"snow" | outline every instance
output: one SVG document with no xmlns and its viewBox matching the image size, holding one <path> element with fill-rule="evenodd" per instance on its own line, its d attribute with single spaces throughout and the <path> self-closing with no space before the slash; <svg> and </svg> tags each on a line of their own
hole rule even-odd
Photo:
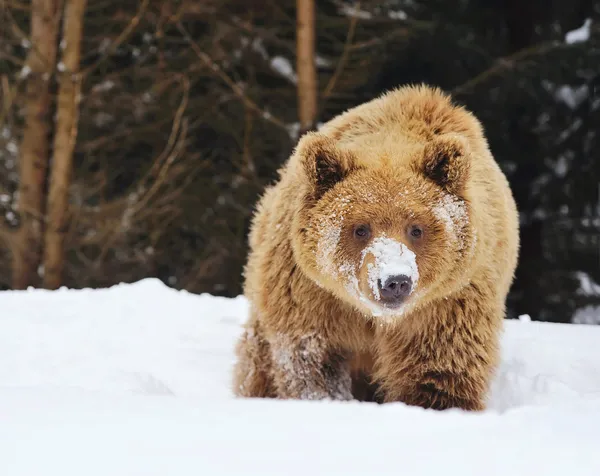
<svg viewBox="0 0 600 476">
<path fill-rule="evenodd" d="M 379 286 L 379 282 L 385 283 L 390 277 L 395 276 L 404 275 L 408 277 L 412 280 L 412 287 L 410 292 L 412 293 L 418 282 L 419 275 L 418 268 L 416 261 L 416 255 L 407 247 L 404 244 L 385 236 L 380 236 L 374 240 L 370 245 L 363 250 L 362 255 L 363 262 L 370 253 L 374 258 L 374 263 L 368 263 L 368 269 L 369 285 L 376 299 L 380 300 Z"/>
<path fill-rule="evenodd" d="M 24 79 L 28 77 L 31 74 L 32 70 L 30 66 L 28 65 L 26 65 L 20 70 L 19 74 L 19 78 Z"/>
<path fill-rule="evenodd" d="M 314 334 L 305 335 L 297 344 L 284 334 L 279 333 L 270 341 L 273 360 L 283 372 L 286 388 L 293 389 L 293 393 L 300 395 L 301 400 L 319 400 L 333 396 L 335 400 L 352 400 L 350 372 L 340 372 L 336 374 L 330 374 L 323 378 L 322 382 L 327 391 L 319 385 L 304 385 L 297 389 L 298 382 L 305 382 L 314 364 L 313 357 L 319 355 L 323 358 L 327 351 L 322 340 Z M 257 338 L 251 328 L 247 335 L 248 340 Z M 243 382 L 239 389 L 243 392 L 247 382 Z"/>
<path fill-rule="evenodd" d="M 297 78 L 296 74 L 292 65 L 288 59 L 281 56 L 277 56 L 272 58 L 270 64 L 272 69 L 278 73 L 289 81 L 293 84 L 297 84 Z"/>
<path fill-rule="evenodd" d="M 205 295 L 199 296 L 172 290 L 153 278 L 134 284 L 117 286 L 108 290 L 0 292 L 0 363 L 0 387 L 34 387 L 39 388 L 72 387 L 112 394 L 176 395 L 198 398 L 206 397 L 221 398 L 229 394 L 227 378 L 230 354 L 227 345 L 233 341 L 239 331 L 239 324 L 248 310 L 244 298 L 228 299 Z M 210 387 L 204 384 L 208 381 L 213 382 Z"/>
<path fill-rule="evenodd" d="M 577 309 L 572 317 L 572 322 L 576 324 L 581 324 L 600 325 L 600 305 L 594 305 L 590 304 Z M 600 297 L 600 284 L 596 283 L 586 272 L 578 272 L 574 274 L 579 280 L 579 288 L 575 291 L 578 295 L 594 297 Z"/>
<path fill-rule="evenodd" d="M 115 82 L 109 79 L 101 82 L 93 86 L 92 89 L 93 92 L 104 92 L 109 91 L 115 87 Z"/>
<path fill-rule="evenodd" d="M 269 56 L 265 47 L 261 39 L 259 38 L 255 38 L 251 40 L 246 37 L 241 37 L 241 45 L 245 48 L 250 46 L 254 52 L 258 53 L 263 59 L 268 60 Z"/>
<path fill-rule="evenodd" d="M 600 296 L 600 284 L 596 283 L 587 273 L 582 272 L 578 272 L 574 274 L 580 280 L 580 286 L 576 293 L 581 294 L 588 296 Z"/>
<path fill-rule="evenodd" d="M 315 63 L 317 67 L 328 67 L 332 65 L 332 62 L 326 58 L 318 55 L 318 53 L 315 57 Z"/>
<path fill-rule="evenodd" d="M 286 126 L 289 135 L 291 139 L 295 141 L 298 140 L 300 132 L 301 126 L 299 122 L 295 122 L 287 125 Z"/>
<path fill-rule="evenodd" d="M 389 11 L 388 14 L 389 18 L 396 20 L 405 20 L 409 17 L 408 16 L 403 10 L 399 10 L 395 11 Z"/>
<path fill-rule="evenodd" d="M 576 29 L 570 31 L 566 33 L 565 37 L 565 41 L 567 44 L 571 44 L 588 41 L 590 34 L 592 20 L 589 18 L 584 21 L 582 26 Z"/>
<path fill-rule="evenodd" d="M 565 177 L 569 169 L 569 162 L 566 157 L 565 155 L 559 155 L 554 165 L 554 170 L 557 175 L 558 176 L 562 178 Z"/>
<path fill-rule="evenodd" d="M 368 11 L 362 10 L 356 6 L 343 4 L 341 7 L 341 13 L 349 17 L 355 17 L 359 19 L 367 20 L 372 18 L 372 14 Z"/>
<path fill-rule="evenodd" d="M 578 308 L 573 315 L 572 320 L 573 324 L 579 324 L 600 325 L 600 306 L 587 305 L 581 308 Z"/>
<path fill-rule="evenodd" d="M 317 224 L 317 231 L 319 237 L 316 252 L 317 265 L 323 274 L 336 278 L 339 276 L 333 265 L 333 258 L 335 254 L 340 240 L 343 221 L 348 210 L 352 208 L 351 201 L 351 197 L 337 196 L 334 207 L 330 211 L 328 215 L 319 220 Z M 344 272 L 343 269 L 338 271 Z"/>
<path fill-rule="evenodd" d="M 436 218 L 443 223 L 447 234 L 453 242 L 455 242 L 461 250 L 464 248 L 464 237 L 459 231 L 469 222 L 469 218 L 464 201 L 455 196 L 449 194 L 445 194 L 433 209 L 433 213 Z"/>
<path fill-rule="evenodd" d="M 442 475 L 600 475 L 600 365 L 600 327 L 507 320 L 502 342 L 502 362 L 492 387 L 489 409 L 479 414 L 429 411 L 399 403 L 383 405 L 356 402 L 245 400 L 233 398 L 230 388 L 233 348 L 248 313 L 248 303 L 243 297 L 229 299 L 172 290 L 153 278 L 104 290 L 12 291 L 0 292 L 0 472 L 1 476 L 142 475 L 277 475 L 304 476 L 312 474 Z"/>
<path fill-rule="evenodd" d="M 6 150 L 10 153 L 14 155 L 18 153 L 18 146 L 16 142 L 14 141 L 8 141 L 6 145 Z"/>
<path fill-rule="evenodd" d="M 571 109 L 575 109 L 587 99 L 589 98 L 589 89 L 587 85 L 582 85 L 578 87 L 574 87 L 567 85 L 561 85 L 556 89 L 555 93 L 555 97 L 558 101 L 562 102 L 567 105 Z"/>
</svg>

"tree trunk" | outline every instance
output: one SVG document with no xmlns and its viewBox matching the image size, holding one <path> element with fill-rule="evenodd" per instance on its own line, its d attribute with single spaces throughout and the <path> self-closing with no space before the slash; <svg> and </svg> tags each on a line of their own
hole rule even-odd
<svg viewBox="0 0 600 476">
<path fill-rule="evenodd" d="M 56 61 L 57 37 L 61 0 L 31 0 L 31 47 L 23 73 L 27 78 L 25 127 L 20 152 L 20 178 L 17 207 L 20 215 L 20 227 L 15 241 L 17 245 L 14 251 L 12 284 L 14 289 L 23 289 L 30 285 L 35 285 L 37 281 L 37 271 L 41 261 L 46 178 L 48 166 L 51 97 L 50 82 Z"/>
<path fill-rule="evenodd" d="M 300 127 L 300 131 L 304 132 L 313 128 L 315 124 L 317 105 L 317 83 L 315 57 L 315 5 L 314 0 L 297 0 L 297 74 L 298 80 L 297 89 Z"/>
<path fill-rule="evenodd" d="M 64 261 L 64 242 L 69 211 L 68 200 L 72 171 L 73 154 L 77 135 L 81 89 L 80 57 L 84 14 L 87 0 L 66 0 L 63 31 L 61 44 L 62 58 L 59 69 L 59 88 L 57 104 L 57 119 L 54 139 L 53 156 L 49 182 L 48 212 L 47 216 L 44 247 L 44 287 L 48 289 L 57 289 L 61 284 Z"/>
</svg>

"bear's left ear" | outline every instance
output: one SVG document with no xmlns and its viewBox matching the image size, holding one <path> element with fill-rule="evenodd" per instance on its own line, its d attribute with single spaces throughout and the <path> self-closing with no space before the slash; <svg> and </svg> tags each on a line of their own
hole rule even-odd
<svg viewBox="0 0 600 476">
<path fill-rule="evenodd" d="M 355 166 L 355 161 L 352 154 L 338 148 L 333 140 L 318 133 L 311 132 L 306 134 L 299 142 L 296 153 L 299 157 L 306 176 L 312 189 L 312 194 L 314 198 L 320 198 L 324 193 L 346 177 Z"/>
<path fill-rule="evenodd" d="M 426 144 L 424 151 L 424 158 L 422 164 L 422 171 L 424 175 L 449 192 L 455 194 L 460 194 L 463 192 L 469 176 L 470 166 L 470 154 L 468 144 L 464 138 L 456 134 L 445 134 L 436 138 Z"/>
</svg>

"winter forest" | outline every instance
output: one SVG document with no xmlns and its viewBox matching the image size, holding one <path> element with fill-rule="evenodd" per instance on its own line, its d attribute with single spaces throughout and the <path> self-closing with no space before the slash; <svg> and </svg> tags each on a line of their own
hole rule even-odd
<svg viewBox="0 0 600 476">
<path fill-rule="evenodd" d="M 0 476 L 290 475 L 423 475 L 598 476 L 600 467 L 600 0 L 0 0 Z M 481 120 L 492 153 L 510 185 L 519 213 L 509 206 L 506 182 L 467 115 L 420 96 L 421 110 L 404 101 L 377 110 L 358 152 L 384 164 L 362 175 L 340 174 L 352 157 L 328 121 L 395 88 L 422 83 L 440 88 Z M 316 136 L 311 169 L 292 163 L 291 181 L 285 183 L 257 235 L 249 233 L 260 196 L 277 180 L 291 153 Z M 496 272 L 515 257 L 518 219 L 520 238 L 519 260 L 505 310 L 493 290 L 508 289 L 508 272 Z M 473 185 L 490 213 L 478 215 L 463 187 L 470 167 L 479 167 Z M 304 262 L 292 251 L 292 229 L 299 236 L 316 229 Z M 294 228 L 300 203 L 324 212 Z M 252 267 L 248 263 L 250 236 L 265 245 Z M 339 224 L 361 202 L 361 227 Z M 463 144 L 476 141 L 477 164 L 466 163 Z M 343 192 L 323 200 L 321 182 Z M 467 267 L 485 255 L 486 268 L 478 274 Z M 409 142 L 401 159 L 390 159 L 401 141 Z M 320 165 L 319 146 L 334 152 Z M 437 126 L 451 116 L 457 131 Z M 376 298 L 366 299 L 356 277 Z M 324 263 L 329 273 L 308 275 Z M 243 277 L 254 271 L 250 293 Z M 398 234 L 398 242 L 385 235 L 387 228 Z M 356 113 L 348 131 L 364 119 Z"/>
<path fill-rule="evenodd" d="M 240 294 L 249 222 L 254 204 L 302 134 L 344 110 L 401 84 L 425 82 L 452 93 L 456 101 L 473 110 L 483 123 L 494 155 L 509 179 L 520 210 L 521 254 L 516 280 L 509 299 L 509 318 L 525 313 L 542 321 L 600 323 L 600 31 L 597 26 L 600 2 L 593 0 L 464 0 L 316 1 L 291 1 L 211 0 L 156 1 L 152 0 L 0 0 L 0 285 L 2 289 L 103 287 L 155 276 L 172 288 L 231 297 Z"/>
</svg>

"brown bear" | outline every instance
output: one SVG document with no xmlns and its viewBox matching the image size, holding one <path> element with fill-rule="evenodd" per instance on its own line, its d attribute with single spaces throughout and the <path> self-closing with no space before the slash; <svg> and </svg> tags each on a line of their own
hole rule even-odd
<svg viewBox="0 0 600 476">
<path fill-rule="evenodd" d="M 467 410 L 484 410 L 489 384 L 499 359 L 499 339 L 505 313 L 505 301 L 514 276 L 519 247 L 518 214 L 508 182 L 492 156 L 479 120 L 439 89 L 422 85 L 401 87 L 347 111 L 328 122 L 319 131 L 305 134 L 281 171 L 277 183 L 267 189 L 259 203 L 250 230 L 244 292 L 250 304 L 250 316 L 236 349 L 237 360 L 234 371 L 234 392 L 237 396 L 303 399 L 369 399 L 381 402 L 397 401 L 432 409 L 460 408 Z"/>
</svg>

